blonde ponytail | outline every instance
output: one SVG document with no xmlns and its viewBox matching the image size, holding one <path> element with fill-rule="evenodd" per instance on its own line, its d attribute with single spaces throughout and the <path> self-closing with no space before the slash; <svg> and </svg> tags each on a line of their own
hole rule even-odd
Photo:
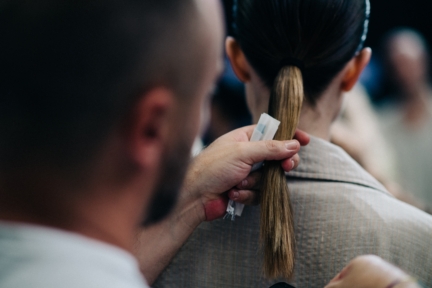
<svg viewBox="0 0 432 288">
<path fill-rule="evenodd" d="M 267 277 L 272 278 L 284 277 L 288 279 L 292 277 L 294 270 L 295 246 L 295 241 L 293 213 L 289 197 L 289 192 L 284 171 L 281 167 L 280 162 L 270 161 L 265 163 L 263 179 L 264 179 L 261 202 L 261 232 L 260 230 L 261 241 L 264 248 L 264 271 Z M 269 114 L 282 122 L 275 137 L 276 140 L 289 140 L 293 139 L 298 124 L 304 96 L 303 79 L 302 74 L 300 69 L 294 66 L 285 66 L 280 71 L 277 77 L 271 94 L 269 106 Z"/>
</svg>

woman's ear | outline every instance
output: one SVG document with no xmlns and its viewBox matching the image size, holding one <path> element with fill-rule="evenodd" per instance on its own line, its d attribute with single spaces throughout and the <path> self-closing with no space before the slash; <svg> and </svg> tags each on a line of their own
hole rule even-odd
<svg viewBox="0 0 432 288">
<path fill-rule="evenodd" d="M 232 37 L 227 37 L 225 45 L 227 55 L 231 63 L 234 72 L 241 82 L 245 83 L 249 81 L 251 77 L 249 71 L 250 67 L 242 50 L 240 46 L 236 40 Z"/>
<path fill-rule="evenodd" d="M 363 71 L 370 61 L 372 53 L 372 50 L 369 48 L 365 48 L 350 61 L 346 67 L 345 72 L 346 70 L 343 80 L 341 89 L 345 92 L 350 91 L 355 85 L 359 79 Z"/>
</svg>

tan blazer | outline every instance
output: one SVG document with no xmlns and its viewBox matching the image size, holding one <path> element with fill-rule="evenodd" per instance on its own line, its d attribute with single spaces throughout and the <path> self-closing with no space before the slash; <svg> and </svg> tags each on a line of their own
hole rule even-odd
<svg viewBox="0 0 432 288">
<path fill-rule="evenodd" d="M 297 246 L 295 277 L 291 283 L 298 287 L 323 287 L 352 259 L 359 255 L 370 254 L 378 255 L 402 268 L 432 287 L 432 216 L 397 200 L 388 193 L 383 186 L 365 171 L 341 149 L 323 140 L 313 138 L 310 144 L 300 152 L 301 164 L 296 171 L 289 173 L 287 178 L 294 211 Z M 262 259 L 259 240 L 259 207 L 247 207 L 242 217 L 233 222 L 226 220 L 220 220 L 200 225 L 169 266 L 158 279 L 153 287 L 207 287 L 215 288 L 224 287 L 235 288 L 268 287 L 277 282 L 265 279 L 262 273 Z"/>
</svg>

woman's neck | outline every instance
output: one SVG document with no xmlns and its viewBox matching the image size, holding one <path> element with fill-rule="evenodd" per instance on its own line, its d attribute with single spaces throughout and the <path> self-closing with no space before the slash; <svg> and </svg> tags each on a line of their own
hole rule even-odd
<svg viewBox="0 0 432 288">
<path fill-rule="evenodd" d="M 329 141 L 330 139 L 330 127 L 339 114 L 342 104 L 342 93 L 338 85 L 331 85 L 318 99 L 314 106 L 305 101 L 304 101 L 298 128 L 313 136 Z M 247 85 L 246 90 L 249 108 L 250 108 L 254 119 L 254 123 L 257 123 L 261 114 L 268 112 L 268 105 L 270 94 L 269 90 L 266 88 L 257 89 L 257 86 Z"/>
<path fill-rule="evenodd" d="M 319 109 L 310 107 L 303 107 L 298 128 L 304 131 L 313 136 L 329 141 L 330 139 L 330 127 L 332 123 L 332 118 L 323 111 Z"/>
</svg>

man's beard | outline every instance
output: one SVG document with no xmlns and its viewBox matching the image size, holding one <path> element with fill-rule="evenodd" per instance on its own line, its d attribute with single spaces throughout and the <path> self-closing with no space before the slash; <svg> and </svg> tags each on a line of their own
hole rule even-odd
<svg viewBox="0 0 432 288">
<path fill-rule="evenodd" d="M 143 224 L 145 227 L 156 223 L 164 219 L 172 210 L 177 202 L 178 195 L 183 183 L 184 178 L 191 155 L 191 147 L 185 143 L 181 143 L 177 148 L 163 159 L 161 175 L 154 191 L 153 198 L 148 207 L 148 211 L 149 211 Z"/>
</svg>

